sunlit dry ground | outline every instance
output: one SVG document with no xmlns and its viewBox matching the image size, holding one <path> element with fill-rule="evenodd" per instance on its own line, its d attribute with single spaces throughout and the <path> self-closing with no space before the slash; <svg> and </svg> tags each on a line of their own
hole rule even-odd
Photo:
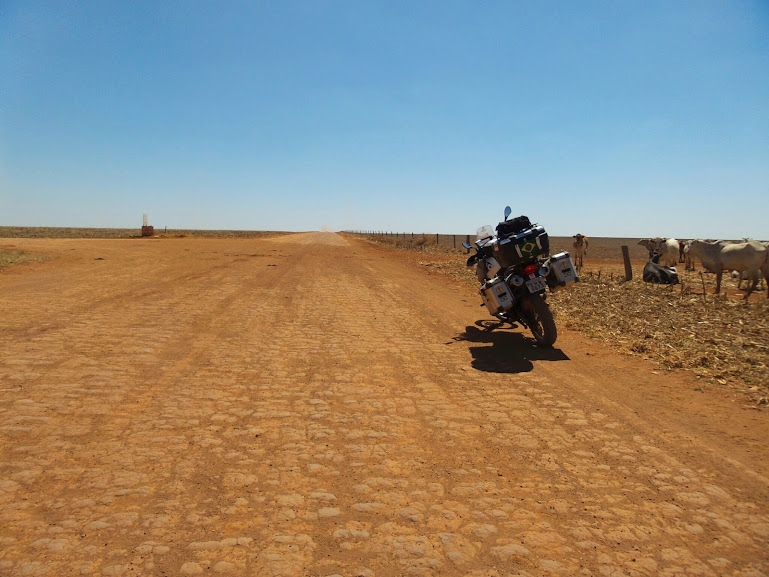
<svg viewBox="0 0 769 577">
<path fill-rule="evenodd" d="M 488 330 L 474 290 L 418 256 L 327 233 L 258 239 L 13 240 L 18 251 L 47 255 L 47 261 L 7 267 L 0 272 L 0 569 L 2 575 L 443 575 L 455 576 L 539 575 L 761 575 L 769 572 L 769 468 L 766 412 L 745 409 L 742 397 L 723 387 L 703 394 L 685 372 L 654 371 L 646 361 L 622 355 L 563 326 L 555 350 L 538 350 L 522 330 Z"/>
<path fill-rule="evenodd" d="M 769 302 L 764 284 L 745 301 L 747 282 L 741 290 L 729 274 L 724 276 L 721 295 L 715 295 L 715 275 L 704 272 L 699 263 L 694 271 L 687 271 L 682 263 L 678 268 L 681 284 L 670 286 L 652 285 L 641 281 L 641 274 L 646 261 L 644 248 L 637 245 L 637 239 L 593 238 L 581 273 L 581 283 L 549 297 L 559 325 L 577 330 L 591 338 L 599 339 L 622 352 L 651 360 L 663 369 L 689 369 L 700 381 L 697 387 L 728 386 L 743 391 L 749 404 L 759 408 L 769 402 Z M 473 271 L 464 266 L 465 252 L 446 245 L 394 242 L 390 238 L 366 237 L 369 241 L 406 251 L 425 266 L 442 273 L 471 287 L 477 284 Z M 623 244 L 629 246 L 634 278 L 627 283 L 620 249 Z M 551 252 L 570 249 L 570 238 L 552 237 Z"/>
</svg>

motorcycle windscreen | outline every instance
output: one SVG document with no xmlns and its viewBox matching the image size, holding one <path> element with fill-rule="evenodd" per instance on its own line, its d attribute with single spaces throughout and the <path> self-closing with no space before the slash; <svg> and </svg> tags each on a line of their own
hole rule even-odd
<svg viewBox="0 0 769 577">
<path fill-rule="evenodd" d="M 476 233 L 477 241 L 479 241 L 494 237 L 495 233 L 493 227 L 490 225 L 486 225 L 477 229 Z"/>
</svg>

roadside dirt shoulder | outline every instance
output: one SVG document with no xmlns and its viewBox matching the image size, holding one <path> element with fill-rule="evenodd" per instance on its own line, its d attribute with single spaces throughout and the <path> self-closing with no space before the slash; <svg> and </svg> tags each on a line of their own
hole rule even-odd
<svg viewBox="0 0 769 577">
<path fill-rule="evenodd" d="M 656 363 L 618 352 L 609 346 L 578 332 L 566 329 L 558 325 L 559 336 L 555 348 L 568 357 L 568 363 L 538 363 L 537 370 L 545 373 L 556 382 L 560 381 L 571 387 L 577 387 L 591 398 L 622 405 L 657 429 L 663 437 L 717 448 L 717 453 L 726 459 L 769 479 L 769 411 L 750 403 L 742 391 L 723 386 L 707 385 L 693 373 L 685 370 L 665 370 Z M 479 305 L 480 299 L 476 291 L 462 279 L 447 275 L 435 267 L 435 263 L 453 263 L 462 259 L 461 255 L 426 254 L 397 250 L 353 238 L 352 242 L 411 268 L 415 279 L 425 275 L 450 285 L 457 294 L 456 315 L 476 317 L 479 322 L 485 324 L 492 320 Z M 510 360 L 517 356 L 536 355 L 520 347 L 511 351 L 508 359 L 504 351 L 495 352 L 491 362 L 477 363 L 489 370 L 491 378 L 507 378 L 511 375 L 534 369 L 531 363 L 517 364 Z M 520 328 L 512 332 L 527 333 Z M 511 332 L 503 329 L 500 335 Z"/>
</svg>

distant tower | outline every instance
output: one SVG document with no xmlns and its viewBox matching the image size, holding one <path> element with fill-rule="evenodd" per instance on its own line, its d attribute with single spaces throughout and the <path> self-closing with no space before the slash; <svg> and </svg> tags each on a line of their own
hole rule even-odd
<svg viewBox="0 0 769 577">
<path fill-rule="evenodd" d="M 154 226 L 148 226 L 148 216 L 145 212 L 143 215 L 143 223 L 141 236 L 143 237 L 154 236 Z"/>
</svg>

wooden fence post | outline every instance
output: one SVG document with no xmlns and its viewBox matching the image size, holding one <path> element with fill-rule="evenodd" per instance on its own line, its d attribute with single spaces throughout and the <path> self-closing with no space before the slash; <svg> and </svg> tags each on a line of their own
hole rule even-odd
<svg viewBox="0 0 769 577">
<path fill-rule="evenodd" d="M 633 276 L 629 253 L 629 247 L 625 245 L 621 246 L 621 247 L 625 269 L 625 281 L 631 281 Z"/>
</svg>

